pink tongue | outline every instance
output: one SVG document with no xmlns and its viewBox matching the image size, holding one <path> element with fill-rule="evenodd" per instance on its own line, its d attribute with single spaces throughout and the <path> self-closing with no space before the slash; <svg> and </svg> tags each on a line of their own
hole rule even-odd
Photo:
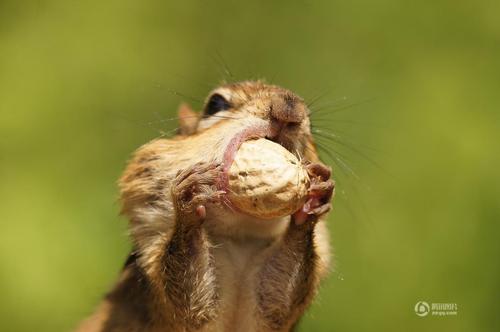
<svg viewBox="0 0 500 332">
<path fill-rule="evenodd" d="M 269 129 L 268 126 L 254 126 L 245 129 L 233 137 L 228 144 L 223 157 L 223 176 L 219 185 L 221 190 L 227 191 L 228 183 L 228 173 L 230 168 L 232 164 L 236 153 L 242 143 L 247 140 L 254 138 L 265 137 Z"/>
</svg>

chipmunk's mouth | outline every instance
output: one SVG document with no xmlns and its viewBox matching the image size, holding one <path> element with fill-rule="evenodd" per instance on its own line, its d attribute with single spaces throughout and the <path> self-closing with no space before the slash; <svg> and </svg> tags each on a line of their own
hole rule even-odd
<svg viewBox="0 0 500 332">
<path fill-rule="evenodd" d="M 255 126 L 249 127 L 236 134 L 229 142 L 225 150 L 223 157 L 223 171 L 225 180 L 227 183 L 227 175 L 232 164 L 234 160 L 236 153 L 243 142 L 252 139 L 265 138 L 269 131 L 269 127 L 265 125 Z"/>
</svg>

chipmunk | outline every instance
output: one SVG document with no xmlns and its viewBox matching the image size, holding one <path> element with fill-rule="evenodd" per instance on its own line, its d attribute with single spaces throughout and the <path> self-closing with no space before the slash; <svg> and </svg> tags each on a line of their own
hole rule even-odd
<svg viewBox="0 0 500 332">
<path fill-rule="evenodd" d="M 145 331 L 292 331 L 315 295 L 320 281 L 327 273 L 330 260 L 329 239 L 324 217 L 330 209 L 335 184 L 330 178 L 330 169 L 319 161 L 310 129 L 309 111 L 303 99 L 285 89 L 259 81 L 245 81 L 220 86 L 209 94 L 202 113 L 193 112 L 186 104 L 179 108 L 179 132 L 174 138 L 153 140 L 136 151 L 119 182 L 124 215 L 129 219 L 133 249 L 114 288 L 108 293 L 96 312 L 78 327 L 79 332 Z M 311 181 L 308 199 L 302 208 L 293 215 L 271 220 L 260 220 L 237 211 L 224 199 L 227 188 L 224 179 L 235 153 L 242 142 L 253 138 L 266 138 L 280 144 L 305 162 Z"/>
</svg>

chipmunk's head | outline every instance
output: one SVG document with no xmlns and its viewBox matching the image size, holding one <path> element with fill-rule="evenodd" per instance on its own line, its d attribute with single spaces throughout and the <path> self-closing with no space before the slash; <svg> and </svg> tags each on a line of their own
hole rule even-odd
<svg viewBox="0 0 500 332">
<path fill-rule="evenodd" d="M 225 127 L 239 126 L 247 130 L 242 131 L 243 136 L 240 141 L 255 137 L 264 137 L 280 144 L 299 157 L 316 152 L 307 150 L 313 150 L 308 110 L 304 100 L 290 91 L 274 85 L 269 85 L 259 81 L 246 81 L 242 82 L 223 85 L 212 91 L 207 98 L 202 113 L 195 113 L 185 106 L 181 107 L 179 112 L 180 126 L 180 134 L 189 135 L 203 132 L 209 130 L 225 130 Z"/>
<path fill-rule="evenodd" d="M 316 163 L 318 159 L 312 137 L 307 106 L 302 99 L 288 90 L 258 81 L 246 81 L 219 86 L 208 95 L 202 112 L 194 112 L 186 105 L 181 105 L 179 112 L 179 131 L 177 136 L 169 139 L 158 139 L 146 144 L 137 151 L 128 166 L 120 182 L 123 211 L 132 221 L 134 237 L 138 239 L 144 238 L 144 230 L 154 235 L 162 225 L 169 225 L 165 221 L 172 217 L 174 211 L 170 196 L 172 183 L 179 171 L 187 169 L 198 163 L 212 163 L 221 165 L 221 175 L 214 185 L 221 191 L 228 192 L 229 170 L 242 143 L 250 139 L 265 138 L 280 144 L 300 159 Z M 262 227 L 272 227 L 273 223 L 268 222 L 257 224 L 252 220 L 245 229 L 242 225 L 241 219 L 234 218 L 234 209 L 224 209 L 213 212 L 220 221 L 215 224 L 221 228 L 248 232 L 249 227 L 256 227 L 254 234 L 264 234 Z M 279 225 L 281 231 L 287 223 L 275 221 L 274 225 Z"/>
</svg>

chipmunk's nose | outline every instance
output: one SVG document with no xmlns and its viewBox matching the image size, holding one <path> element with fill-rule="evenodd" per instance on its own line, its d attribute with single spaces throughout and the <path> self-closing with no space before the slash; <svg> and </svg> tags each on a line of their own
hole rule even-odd
<svg viewBox="0 0 500 332">
<path fill-rule="evenodd" d="M 278 122 L 282 124 L 300 124 L 304 120 L 305 116 L 305 106 L 301 99 L 293 94 L 289 93 L 285 93 L 287 94 L 273 96 L 271 99 L 270 111 L 271 119 Z"/>
<path fill-rule="evenodd" d="M 289 139 L 287 133 L 300 126 L 300 125 L 306 116 L 306 108 L 302 100 L 298 97 L 290 93 L 286 93 L 271 97 L 270 112 L 271 128 L 267 137 L 269 139 L 284 144 L 284 140 Z"/>
</svg>

